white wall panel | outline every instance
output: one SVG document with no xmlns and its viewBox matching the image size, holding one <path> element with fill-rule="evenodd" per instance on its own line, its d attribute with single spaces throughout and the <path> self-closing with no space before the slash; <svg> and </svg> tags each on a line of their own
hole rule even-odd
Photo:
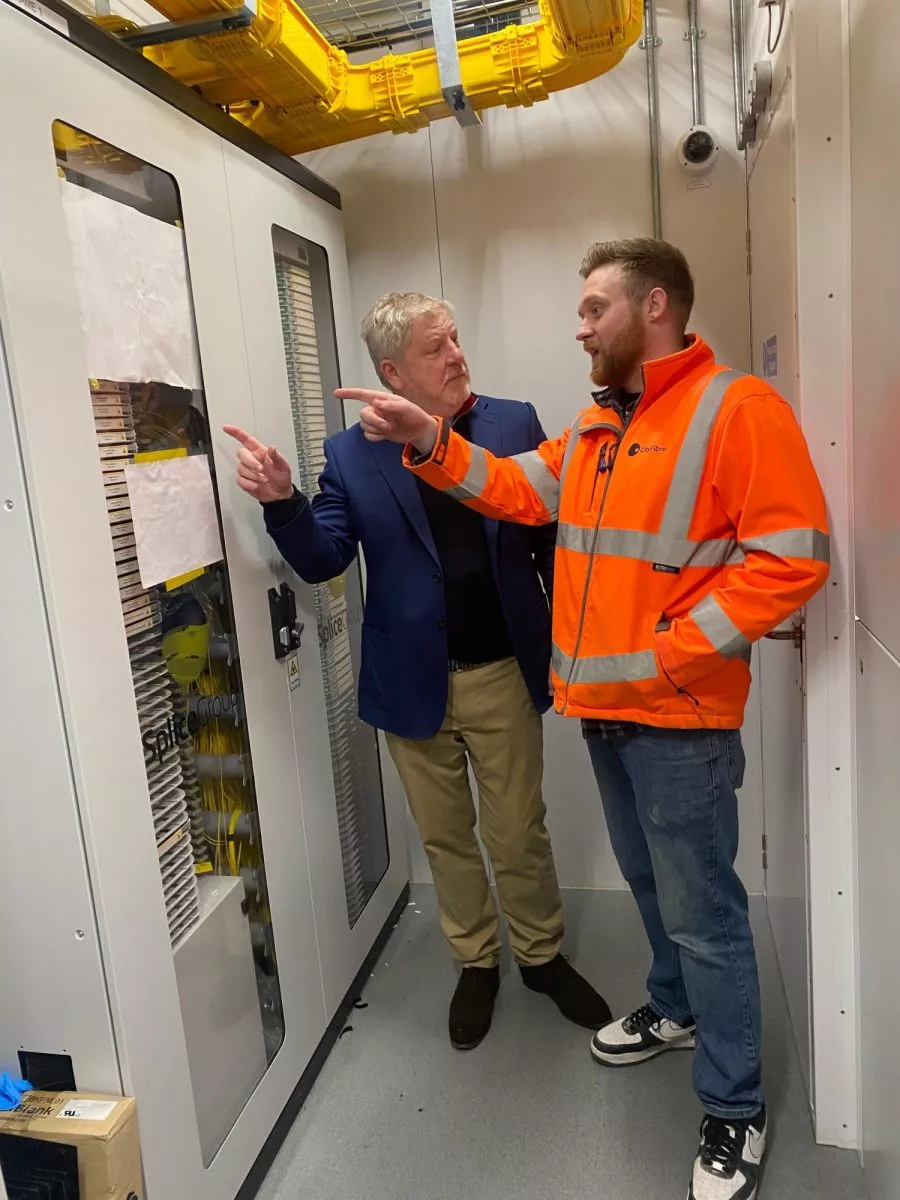
<svg viewBox="0 0 900 1200">
<path fill-rule="evenodd" d="M 858 637 L 859 669 L 857 688 L 858 736 L 858 844 L 859 848 L 860 1002 L 862 1101 L 862 1144 L 870 1200 L 895 1200 L 900 1193 L 900 1105 L 897 1100 L 900 1077 L 900 1043 L 884 1033 L 893 1027 L 896 998 L 900 989 L 900 948 L 897 937 L 897 915 L 900 910 L 900 874 L 897 869 L 897 854 L 900 843 L 900 757 L 897 752 L 897 717 L 900 712 L 900 663 L 862 626 Z"/>
<path fill-rule="evenodd" d="M 853 367 L 853 477 L 856 607 L 858 628 L 857 735 L 858 920 L 859 938 L 859 1035 L 862 1137 L 866 1174 L 872 1200 L 890 1200 L 900 1194 L 900 1125 L 897 1103 L 900 1055 L 879 1036 L 900 982 L 900 954 L 895 923 L 900 904 L 896 851 L 900 845 L 900 767 L 897 755 L 897 720 L 900 709 L 900 627 L 897 616 L 900 593 L 900 489 L 895 446 L 900 425 L 895 321 L 890 300 L 890 283 L 900 270 L 900 245 L 895 233 L 897 189 L 900 185 L 900 137 L 895 116 L 900 97 L 896 47 L 900 32 L 900 10 L 893 0 L 848 0 L 850 49 L 850 115 L 852 171 Z"/>
<path fill-rule="evenodd" d="M 900 99 L 900 76 L 897 71 L 897 47 L 900 36 L 900 8 L 890 0 L 855 0 L 850 4 L 852 37 L 851 89 L 853 197 L 853 309 L 855 418 L 854 422 L 857 615 L 895 656 L 900 657 L 900 621 L 896 618 L 900 593 L 900 473 L 897 469 L 897 438 L 900 431 L 900 408 L 898 404 L 897 321 L 885 287 L 900 274 L 900 240 L 896 235 L 896 198 L 900 182 L 900 130 L 895 117 Z"/>
</svg>

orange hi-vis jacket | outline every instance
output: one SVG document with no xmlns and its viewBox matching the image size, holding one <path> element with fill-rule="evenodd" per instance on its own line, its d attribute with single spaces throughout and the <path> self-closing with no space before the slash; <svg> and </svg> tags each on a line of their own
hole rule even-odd
<svg viewBox="0 0 900 1200">
<path fill-rule="evenodd" d="M 750 682 L 750 645 L 787 619 L 821 587 L 828 576 L 829 540 L 825 500 L 802 433 L 789 405 L 764 381 L 717 366 L 710 348 L 692 337 L 683 352 L 644 364 L 645 387 L 626 429 L 609 392 L 601 392 L 566 433 L 525 454 L 501 459 L 466 441 L 442 421 L 433 453 L 423 461 L 407 446 L 404 462 L 422 478 L 490 518 L 540 525 L 558 519 L 553 596 L 552 683 L 557 711 L 566 715 L 675 728 L 736 728 L 741 725 Z"/>
</svg>

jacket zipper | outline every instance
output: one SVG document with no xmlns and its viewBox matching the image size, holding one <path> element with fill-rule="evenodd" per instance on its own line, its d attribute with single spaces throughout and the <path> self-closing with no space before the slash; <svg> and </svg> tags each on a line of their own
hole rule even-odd
<svg viewBox="0 0 900 1200">
<path fill-rule="evenodd" d="M 609 443 L 604 443 L 600 453 L 591 492 L 590 505 L 592 508 L 594 500 L 597 480 L 601 473 L 605 472 L 606 468 L 606 461 Z"/>
<path fill-rule="evenodd" d="M 569 690 L 582 639 L 586 613 L 586 608 L 600 526 L 610 484 L 614 457 L 625 431 L 621 431 L 615 430 L 616 437 L 609 450 L 611 461 L 605 471 L 606 477 L 589 552 L 589 559 L 584 588 L 577 635 L 566 683 L 566 696 L 560 715 L 565 715 L 567 710 Z M 605 459 L 599 459 L 590 503 L 593 503 L 594 492 L 597 478 L 601 472 L 601 463 L 605 463 Z"/>
<path fill-rule="evenodd" d="M 597 479 L 601 473 L 606 473 L 606 479 L 591 543 L 577 634 L 570 667 L 566 681 L 566 697 L 560 714 L 565 716 L 568 705 L 568 694 L 583 635 L 586 612 L 587 600 L 601 521 L 611 480 L 611 475 L 620 443 L 634 418 L 642 396 L 623 424 L 621 431 L 613 429 L 616 435 L 607 455 L 602 452 L 599 458 L 591 493 L 591 506 L 593 502 Z M 696 707 L 700 707 L 699 700 L 685 688 L 678 687 L 668 674 L 660 659 L 660 666 L 666 678 L 676 693 L 685 695 Z M 614 428 L 608 425 L 601 425 L 594 428 Z M 607 450 L 604 444 L 603 451 Z"/>
</svg>

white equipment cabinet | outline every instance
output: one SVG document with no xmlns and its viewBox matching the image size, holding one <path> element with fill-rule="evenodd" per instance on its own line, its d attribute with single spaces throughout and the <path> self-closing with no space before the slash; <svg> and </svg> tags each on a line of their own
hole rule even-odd
<svg viewBox="0 0 900 1200">
<path fill-rule="evenodd" d="M 255 506 L 233 483 L 234 450 L 221 424 L 240 424 L 292 456 L 303 486 L 314 486 L 324 437 L 344 422 L 335 399 L 339 350 L 353 339 L 341 214 L 328 189 L 248 142 L 171 104 L 39 21 L 0 0 L 0 679 L 0 819 L 5 832 L 4 917 L 0 925 L 0 1069 L 67 1064 L 78 1088 L 137 1097 L 148 1200 L 231 1200 L 252 1195 L 407 894 L 403 803 L 391 773 L 382 781 L 377 736 L 354 716 L 362 592 L 358 566 L 327 586 L 307 587 L 278 559 Z M 276 656 L 277 631 L 291 620 L 272 617 L 282 587 L 295 601 L 301 643 Z"/>
</svg>

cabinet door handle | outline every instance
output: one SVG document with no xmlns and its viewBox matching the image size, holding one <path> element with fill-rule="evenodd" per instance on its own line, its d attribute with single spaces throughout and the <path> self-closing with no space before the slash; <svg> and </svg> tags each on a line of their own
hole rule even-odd
<svg viewBox="0 0 900 1200">
<path fill-rule="evenodd" d="M 296 599 L 293 591 L 286 582 L 282 582 L 279 589 L 271 588 L 267 591 L 273 639 L 273 649 L 276 660 L 281 661 L 301 646 L 301 638 L 304 628 L 303 622 L 298 620 L 296 609 Z"/>
</svg>

